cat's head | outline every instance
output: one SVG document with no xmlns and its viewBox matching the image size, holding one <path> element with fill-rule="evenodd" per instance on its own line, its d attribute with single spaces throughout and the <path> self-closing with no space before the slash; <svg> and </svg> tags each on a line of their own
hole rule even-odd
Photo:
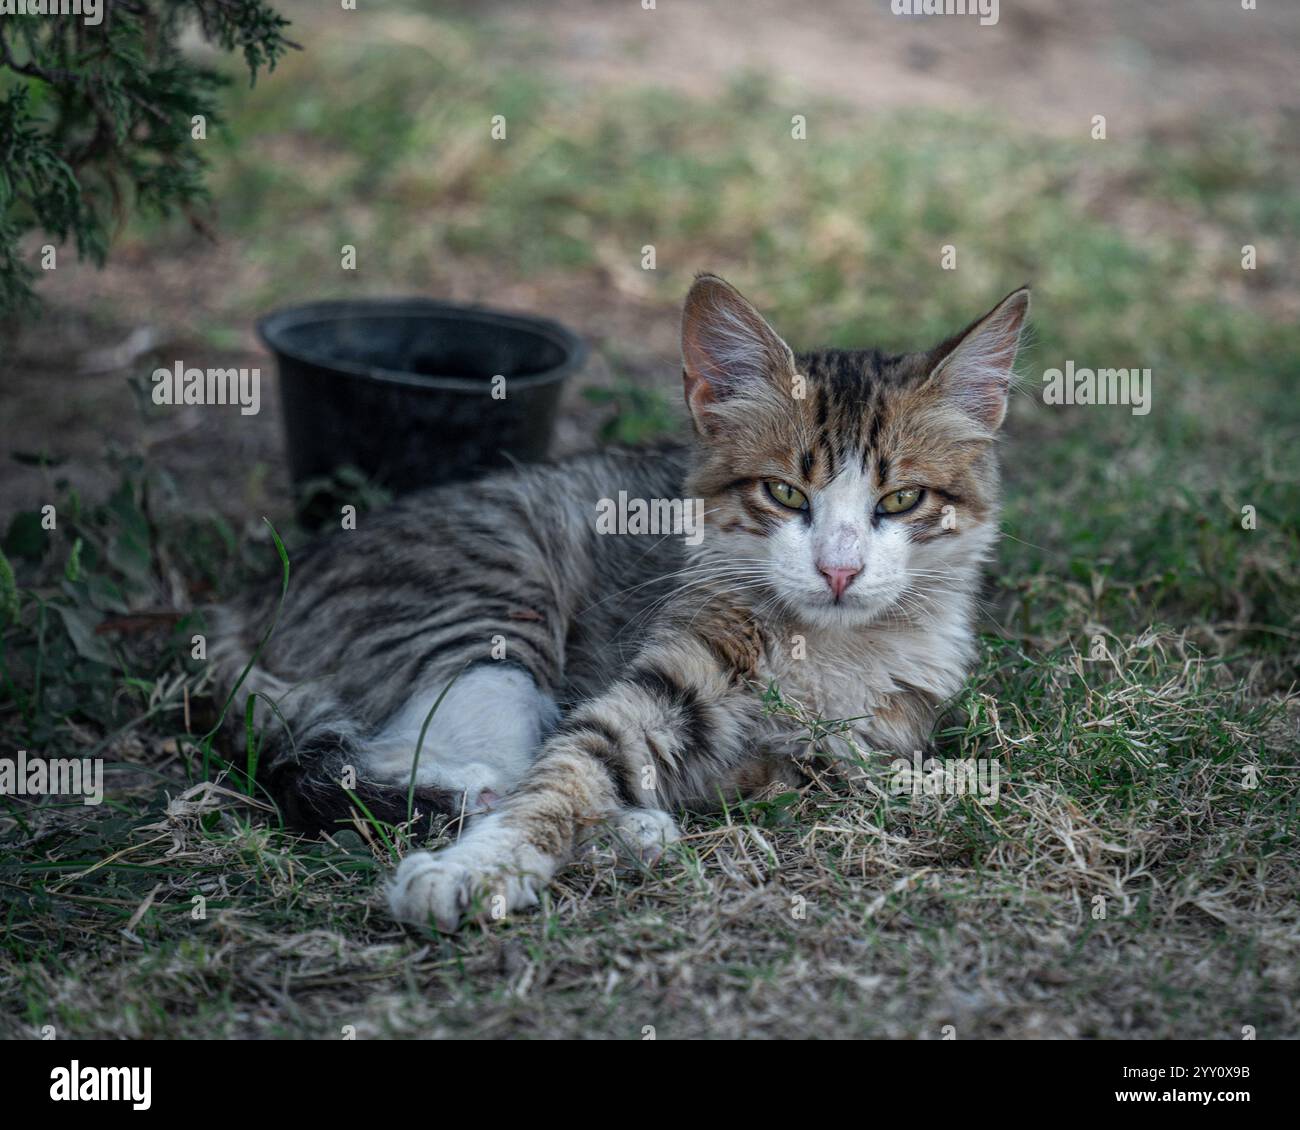
<svg viewBox="0 0 1300 1130">
<path fill-rule="evenodd" d="M 892 356 L 866 350 L 828 350 L 796 355 L 748 301 L 722 279 L 707 275 L 697 278 L 685 302 L 682 337 L 685 396 L 698 435 L 689 491 L 704 500 L 706 532 L 698 552 L 740 597 L 815 627 L 857 627 L 887 617 L 921 614 L 955 592 L 971 592 L 996 533 L 998 492 L 994 439 L 1006 412 L 1016 352 L 1029 305 L 1029 290 L 1018 289 L 970 326 L 929 351 Z"/>
</svg>

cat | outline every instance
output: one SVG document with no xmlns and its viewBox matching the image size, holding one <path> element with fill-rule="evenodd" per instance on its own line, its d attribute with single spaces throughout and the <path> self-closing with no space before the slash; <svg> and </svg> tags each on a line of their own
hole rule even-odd
<svg viewBox="0 0 1300 1130">
<path fill-rule="evenodd" d="M 439 815 L 462 820 L 458 838 L 440 850 L 407 853 L 387 890 L 394 917 L 451 931 L 484 910 L 495 917 L 532 904 L 560 866 L 598 829 L 608 828 L 625 853 L 651 864 L 680 836 L 673 811 L 710 807 L 773 782 L 805 782 L 806 730 L 761 701 L 770 688 L 815 716 L 846 720 L 862 749 L 911 753 L 926 746 L 941 705 L 960 690 L 974 662 L 976 593 L 998 532 L 999 476 L 994 442 L 1005 415 L 1030 291 L 1023 287 L 933 350 L 899 355 L 832 349 L 796 355 L 738 290 L 714 275 L 700 275 L 685 299 L 682 323 L 683 390 L 694 433 L 687 445 L 588 454 L 422 491 L 299 554 L 277 626 L 239 690 L 255 698 L 266 735 L 261 774 L 290 826 L 307 831 L 338 828 L 361 804 L 377 819 L 405 821 L 417 744 L 413 806 L 424 821 Z M 222 685 L 234 686 L 274 616 L 279 586 L 216 611 L 213 652 Z M 601 533 L 596 513 L 615 498 L 703 503 L 703 532 Z"/>
</svg>

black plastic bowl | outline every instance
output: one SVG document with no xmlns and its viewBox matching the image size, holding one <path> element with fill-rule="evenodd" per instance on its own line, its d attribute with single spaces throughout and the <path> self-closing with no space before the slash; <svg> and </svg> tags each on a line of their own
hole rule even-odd
<svg viewBox="0 0 1300 1130">
<path fill-rule="evenodd" d="M 557 323 L 543 319 L 421 299 L 378 299 L 313 303 L 275 312 L 258 322 L 258 333 L 277 358 L 291 474 L 299 487 L 350 463 L 396 493 L 447 481 L 470 478 L 489 469 L 545 457 L 564 379 L 583 364 L 587 350 L 580 338 Z M 494 384 L 504 391 L 503 398 L 493 398 Z"/>
</svg>

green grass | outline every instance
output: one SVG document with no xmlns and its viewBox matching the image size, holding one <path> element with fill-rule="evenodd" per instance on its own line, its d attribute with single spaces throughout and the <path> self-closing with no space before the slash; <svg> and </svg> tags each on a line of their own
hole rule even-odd
<svg viewBox="0 0 1300 1130">
<path fill-rule="evenodd" d="M 1005 539 L 990 581 L 981 663 L 937 738 L 944 757 L 997 757 L 1004 777 L 999 803 L 890 797 L 879 776 L 758 799 L 719 818 L 690 819 L 685 841 L 653 875 L 622 871 L 605 853 L 568 870 L 539 913 L 451 939 L 400 932 L 375 895 L 403 835 L 365 822 L 325 843 L 287 837 L 263 799 L 245 792 L 246 750 L 224 750 L 237 771 L 204 773 L 202 737 L 221 701 L 190 649 L 199 605 L 279 566 L 274 544 L 244 515 L 194 513 L 161 466 L 124 462 L 117 491 L 93 505 L 60 493 L 56 531 L 20 513 L 2 542 L 17 578 L 18 611 L 0 637 L 0 739 L 5 749 L 109 759 L 109 802 L 101 809 L 3 798 L 0 832 L 0 1029 L 9 1035 L 194 1036 L 513 1034 L 801 1035 L 978 1036 L 1182 1036 L 1297 1035 L 1297 706 L 1293 691 L 1300 654 L 1300 422 L 1293 404 L 1300 335 L 1281 311 L 1299 289 L 1300 195 L 1296 151 L 1210 121 L 1179 141 L 1074 142 L 1028 137 L 983 118 L 917 112 L 869 119 L 836 105 L 809 105 L 810 140 L 789 138 L 790 107 L 758 78 L 742 76 L 716 101 L 647 89 L 581 94 L 537 74 L 475 65 L 482 28 L 445 21 L 424 47 L 327 35 L 231 108 L 239 133 L 216 157 L 224 229 L 254 266 L 247 284 L 218 291 L 211 315 L 218 327 L 290 297 L 436 288 L 438 279 L 511 277 L 599 299 L 613 276 L 640 290 L 648 323 L 669 324 L 691 274 L 707 267 L 739 283 L 794 343 L 913 348 L 940 339 L 1026 279 L 1035 285 L 1034 342 L 1007 430 Z M 674 368 L 631 335 L 602 342 L 612 379 L 592 393 L 609 439 L 638 440 L 670 430 Z M 1143 418 L 1119 408 L 1047 409 L 1036 375 L 1070 357 L 1079 365 L 1151 367 L 1155 407 Z M 181 236 L 170 225 L 138 225 L 131 236 L 164 255 Z M 343 242 L 359 246 L 359 277 L 336 270 Z M 1256 275 L 1239 270 L 1244 242 L 1268 251 Z M 508 115 L 508 142 L 487 139 L 494 113 Z M 958 271 L 938 269 L 944 243 L 958 247 Z M 275 514 L 291 559 L 302 537 Z M 658 271 L 638 270 L 645 243 L 656 245 Z M 176 612 L 153 622 L 127 619 L 144 610 Z M 1243 505 L 1256 507 L 1257 529 L 1241 527 Z"/>
</svg>

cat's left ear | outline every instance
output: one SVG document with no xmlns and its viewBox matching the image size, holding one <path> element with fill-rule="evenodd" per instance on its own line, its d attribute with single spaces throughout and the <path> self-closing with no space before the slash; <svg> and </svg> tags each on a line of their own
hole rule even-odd
<svg viewBox="0 0 1300 1130">
<path fill-rule="evenodd" d="M 1006 414 L 1015 361 L 1030 302 L 1029 287 L 1022 287 L 1006 297 L 987 314 L 935 349 L 931 356 L 932 371 L 929 381 L 965 411 L 993 431 L 1000 427 Z"/>
</svg>

